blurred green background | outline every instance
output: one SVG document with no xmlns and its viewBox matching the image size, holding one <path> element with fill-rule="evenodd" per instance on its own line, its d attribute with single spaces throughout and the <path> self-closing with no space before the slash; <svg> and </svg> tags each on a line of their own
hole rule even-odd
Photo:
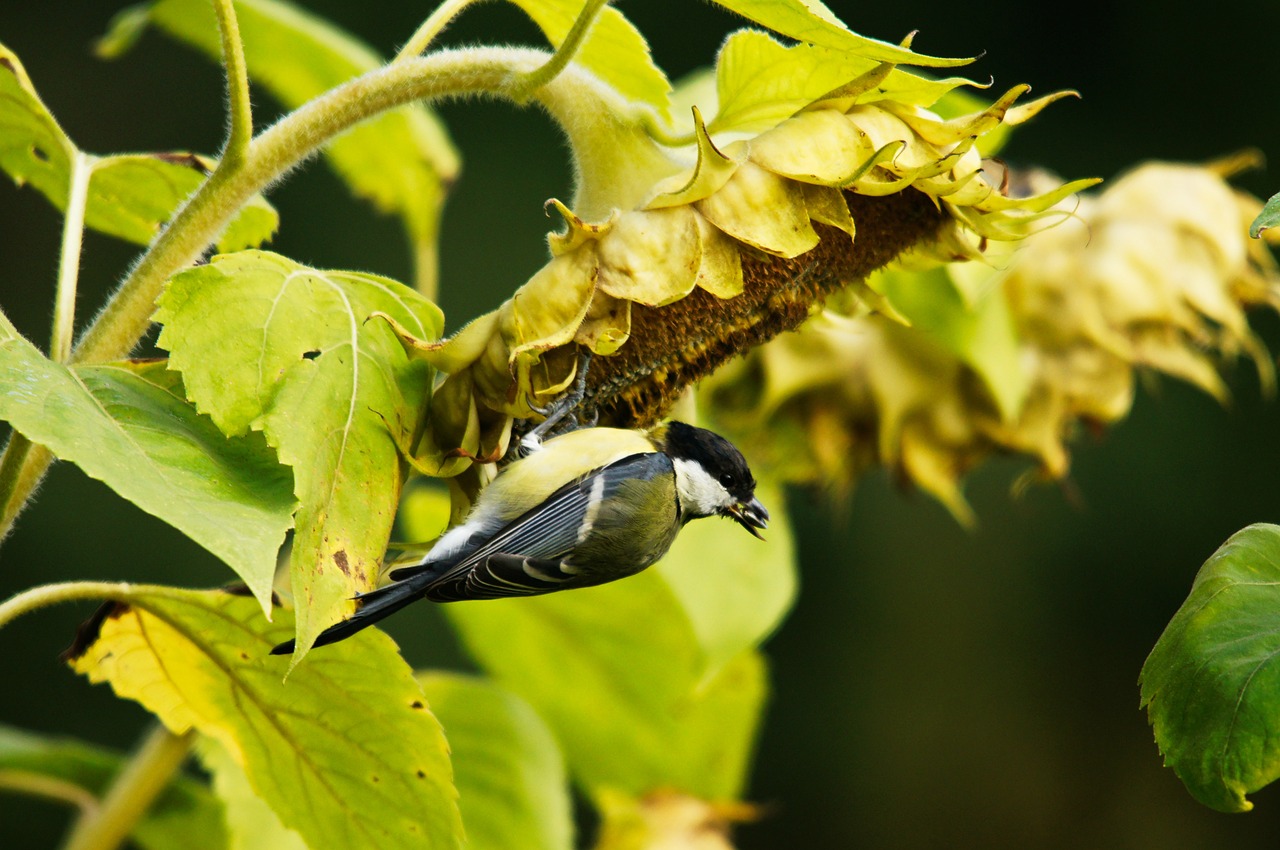
<svg viewBox="0 0 1280 850">
<path fill-rule="evenodd" d="M 966 533 L 931 499 L 899 491 L 882 473 L 868 477 L 847 505 L 832 506 L 802 491 L 788 500 L 800 536 L 801 594 L 794 612 L 769 645 L 775 688 L 749 796 L 769 806 L 765 820 L 740 832 L 741 847 L 1272 848 L 1280 835 L 1280 790 L 1263 791 L 1252 814 L 1227 816 L 1200 807 L 1162 764 L 1139 706 L 1135 679 L 1146 654 L 1188 589 L 1197 568 L 1230 533 L 1251 522 L 1280 520 L 1280 404 L 1261 398 L 1251 365 L 1227 369 L 1236 400 L 1229 410 L 1170 380 L 1148 382 L 1127 422 L 1076 443 L 1072 477 L 1065 487 L 1041 486 L 1014 500 L 1008 486 L 1026 465 L 1010 459 L 982 467 L 967 486 L 981 526 Z M 916 49 L 937 55 L 985 55 L 967 74 L 994 78 L 997 91 L 1027 81 L 1038 93 L 1076 87 L 1084 99 L 1057 104 L 1016 135 L 1006 158 L 1051 167 L 1067 177 L 1110 176 L 1143 159 L 1205 160 L 1251 145 L 1280 161 L 1280 109 L 1274 99 L 1280 4 L 1071 4 L 905 2 L 870 4 L 835 1 L 829 5 L 856 31 L 891 41 L 919 28 Z M 18 53 L 46 102 L 80 146 L 95 152 L 164 149 L 217 150 L 224 128 L 222 82 L 214 65 L 154 33 L 120 62 L 101 64 L 88 50 L 118 5 L 51 0 L 0 3 L 0 39 Z M 476 101 L 442 108 L 466 163 L 447 211 L 442 246 L 442 301 L 451 329 L 497 304 L 545 258 L 543 200 L 571 195 L 564 144 L 542 114 Z M 213 557 L 65 464 L 57 466 L 0 556 L 0 598 L 42 581 L 121 578 L 208 587 L 233 577 Z M 72 675 L 55 658 L 91 608 L 68 605 L 24 618 L 0 634 L 0 722 L 126 749 L 145 727 L 143 711 Z M 352 200 L 322 164 L 315 163 L 270 193 L 284 220 L 273 248 L 315 266 L 356 268 L 408 280 L 410 261 L 396 224 Z M 30 337 L 46 342 L 61 221 L 41 196 L 0 184 L 0 306 Z M 626 0 L 618 4 L 650 38 L 657 60 L 674 79 L 708 61 L 736 19 L 704 3 Z M 406 37 L 434 4 L 316 0 L 307 4 L 388 53 Z M 54 846 L 68 816 L 54 805 L 0 794 L 0 846 L 13 850 Z M 415 664 L 464 664 L 435 610 L 421 605 L 389 626 Z M 136 252 L 129 245 L 88 234 L 79 314 L 91 315 Z M 467 14 L 446 40 L 539 43 L 536 34 L 514 9 L 491 3 Z M 1246 174 L 1239 183 L 1264 196 L 1280 188 L 1280 172 Z M 1280 320 L 1259 315 L 1256 325 L 1273 350 L 1280 350 Z M 255 99 L 260 126 L 277 112 L 261 92 Z"/>
</svg>

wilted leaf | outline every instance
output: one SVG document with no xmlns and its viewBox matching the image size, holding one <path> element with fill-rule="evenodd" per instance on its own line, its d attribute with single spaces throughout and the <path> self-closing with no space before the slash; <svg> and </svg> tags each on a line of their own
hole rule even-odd
<svg viewBox="0 0 1280 850">
<path fill-rule="evenodd" d="M 182 372 L 189 397 L 229 435 L 260 429 L 295 475 L 294 491 L 300 503 L 292 552 L 292 585 L 297 603 L 299 659 L 320 631 L 352 612 L 351 597 L 371 587 L 394 520 L 402 479 L 399 447 L 409 444 L 429 392 L 430 370 L 421 360 L 410 361 L 386 322 L 371 315 L 383 312 L 424 340 L 437 337 L 444 323 L 440 310 L 412 290 L 388 279 L 359 273 L 308 269 L 280 256 L 260 251 L 213 257 L 210 263 L 175 275 L 160 298 L 157 319 L 165 325 L 157 343 L 172 352 L 171 367 Z"/>
<path fill-rule="evenodd" d="M 652 107 L 660 118 L 669 119 L 671 84 L 653 61 L 644 37 L 618 9 L 606 7 L 599 13 L 586 39 L 574 56 L 574 61 L 601 79 L 629 100 L 638 101 Z M 568 34 L 584 5 L 583 0 L 509 0 L 519 6 L 542 30 L 552 45 L 558 47 Z"/>
<path fill-rule="evenodd" d="M 713 0 L 719 5 L 778 33 L 802 42 L 854 53 L 879 62 L 890 62 L 927 67 L 953 67 L 970 63 L 972 59 L 946 59 L 919 54 L 901 46 L 864 37 L 852 32 L 819 0 Z"/>
<path fill-rule="evenodd" d="M 892 271 L 877 273 L 871 284 L 875 290 L 886 296 L 893 308 L 909 321 L 912 328 L 960 359 L 984 381 L 1005 420 L 1013 419 L 1020 411 L 1029 389 L 1030 377 L 1022 367 L 1017 333 L 1002 289 L 996 285 L 990 286 L 970 304 L 944 265 L 922 272 Z"/>
<path fill-rule="evenodd" d="M 143 850 L 223 850 L 228 847 L 221 807 L 204 784 L 179 776 L 163 790 L 134 827 L 129 838 Z M 11 771 L 37 775 L 73 784 L 96 796 L 100 796 L 128 761 L 124 754 L 71 739 L 41 737 L 9 727 L 0 726 L 0 773 Z"/>
<path fill-rule="evenodd" d="M 1253 805 L 1244 796 L 1280 778 L 1280 526 L 1257 524 L 1234 534 L 1200 569 L 1188 597 L 1165 630 L 1144 665 L 1140 679 L 1142 698 L 1165 760 L 1199 801 L 1221 811 L 1248 811 Z"/>
<path fill-rule="evenodd" d="M 270 648 L 293 634 L 287 611 L 277 611 L 276 624 L 268 624 L 252 600 L 221 591 L 189 591 L 170 588 L 144 588 L 130 595 L 129 605 L 120 604 L 102 621 L 98 635 L 72 661 L 73 667 L 94 682 L 109 682 L 119 696 L 139 701 L 176 733 L 193 728 L 216 741 L 245 773 L 255 793 L 269 804 L 284 825 L 296 830 L 311 847 L 454 848 L 461 845 L 461 827 L 446 744 L 439 724 L 427 709 L 422 691 L 388 637 L 371 630 L 315 655 L 284 680 L 287 660 L 268 655 Z"/>
<path fill-rule="evenodd" d="M 93 159 L 85 216 L 86 227 L 140 244 L 148 244 L 177 208 L 202 182 L 215 162 L 185 152 L 110 156 Z M 72 156 L 77 149 L 40 100 L 16 55 L 0 44 L 0 167 L 19 184 L 29 183 L 61 210 L 66 208 Z M 256 196 L 231 223 L 217 244 L 224 250 L 254 246 L 268 240 L 278 225 L 278 213 L 260 196 Z"/>
<path fill-rule="evenodd" d="M 459 172 L 458 156 L 436 115 L 419 103 L 395 109 L 358 125 L 325 146 L 325 157 L 354 193 L 371 201 L 381 211 L 401 216 L 416 254 L 419 281 L 434 281 L 438 219 L 446 191 Z M 384 61 L 368 46 L 306 10 L 278 0 L 237 0 L 235 7 L 250 76 L 290 110 L 355 77 L 381 66 Z M 111 53 L 126 48 L 140 27 L 149 22 L 174 37 L 197 48 L 216 61 L 222 56 L 219 33 L 211 5 L 203 0 L 160 0 L 147 6 L 128 9 L 115 23 L 124 33 L 109 33 L 103 44 Z"/>
<path fill-rule="evenodd" d="M 442 723 L 453 758 L 459 802 L 470 850 L 570 850 L 574 846 L 572 812 L 563 759 L 548 727 L 521 698 L 479 678 L 439 672 L 419 673 L 419 681 L 436 716 Z"/>
<path fill-rule="evenodd" d="M 66 367 L 49 360 L 10 327 L 0 324 L 0 416 L 34 443 L 45 446 L 59 458 L 76 463 L 88 476 L 101 480 L 126 499 L 177 528 L 222 559 L 247 583 L 264 607 L 268 604 L 278 550 L 291 523 L 294 506 L 289 471 L 279 464 L 259 434 L 228 440 L 207 416 L 200 416 L 186 400 L 176 375 L 165 370 L 163 362 Z"/>
<path fill-rule="evenodd" d="M 269 805 L 255 793 L 244 771 L 231 757 L 225 747 L 208 737 L 201 738 L 197 748 L 203 765 L 212 774 L 214 791 L 225 808 L 225 828 L 228 834 L 227 850 L 308 850 L 299 833 L 284 826 Z"/>
</svg>

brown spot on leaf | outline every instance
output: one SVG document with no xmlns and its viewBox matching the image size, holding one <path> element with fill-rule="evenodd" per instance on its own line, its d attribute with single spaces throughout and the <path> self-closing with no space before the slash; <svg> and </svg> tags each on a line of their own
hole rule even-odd
<svg viewBox="0 0 1280 850">
<path fill-rule="evenodd" d="M 420 700 L 416 700 L 411 703 L 411 708 L 417 710 L 424 710 L 424 705 Z"/>
<path fill-rule="evenodd" d="M 50 158 L 48 154 L 41 148 L 39 146 L 33 145 L 31 149 L 31 155 L 37 160 L 41 162 L 48 162 Z"/>
<path fill-rule="evenodd" d="M 223 592 L 236 596 L 251 597 L 253 593 L 244 582 L 232 582 L 220 588 Z M 276 608 L 283 606 L 281 600 L 277 593 L 273 590 L 271 596 L 271 607 Z"/>
<path fill-rule="evenodd" d="M 70 664 L 82 657 L 99 637 L 101 626 L 109 619 L 117 618 L 130 611 L 130 606 L 125 603 L 109 601 L 103 603 L 94 613 L 77 628 L 75 636 L 70 646 L 59 655 L 59 660 Z"/>
<path fill-rule="evenodd" d="M 2 66 L 9 71 L 16 74 L 17 70 L 15 65 L 9 57 L 0 57 L 0 66 Z"/>
<path fill-rule="evenodd" d="M 371 779 L 373 783 L 378 783 L 380 782 L 380 778 L 376 775 L 371 775 Z"/>
<path fill-rule="evenodd" d="M 426 779 L 426 774 L 423 770 L 419 769 L 416 774 L 419 779 Z"/>
<path fill-rule="evenodd" d="M 351 570 L 347 555 L 344 550 L 337 550 L 333 556 L 334 562 L 342 573 L 349 578 L 351 577 Z"/>
<path fill-rule="evenodd" d="M 152 155 L 158 160 L 190 168 L 204 174 L 208 174 L 210 169 L 207 163 L 201 158 L 191 153 L 179 152 L 160 152 Z"/>
</svg>

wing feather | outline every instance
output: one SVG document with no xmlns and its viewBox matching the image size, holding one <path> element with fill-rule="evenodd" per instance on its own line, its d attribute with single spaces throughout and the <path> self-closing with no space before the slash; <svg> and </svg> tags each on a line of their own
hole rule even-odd
<svg viewBox="0 0 1280 850">
<path fill-rule="evenodd" d="M 593 505 L 610 496 L 622 482 L 638 478 L 647 479 L 670 470 L 670 461 L 658 453 L 643 453 L 627 457 L 592 472 L 559 489 L 539 505 L 503 527 L 451 564 L 423 564 L 395 570 L 389 576 L 397 582 L 417 575 L 425 584 L 424 596 L 439 602 L 538 594 L 596 583 L 591 577 L 574 570 L 568 559 L 578 542 L 585 523 L 593 516 Z M 429 582 L 423 572 L 439 571 Z"/>
</svg>

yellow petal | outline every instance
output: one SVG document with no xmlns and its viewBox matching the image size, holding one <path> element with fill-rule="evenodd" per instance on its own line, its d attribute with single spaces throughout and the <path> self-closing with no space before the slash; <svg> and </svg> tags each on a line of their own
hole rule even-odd
<svg viewBox="0 0 1280 850">
<path fill-rule="evenodd" d="M 613 354 L 630 337 L 631 315 L 631 302 L 611 297 L 598 291 L 575 337 L 575 341 L 591 350 L 594 354 L 603 355 Z"/>
<path fill-rule="evenodd" d="M 750 142 L 750 160 L 773 172 L 803 182 L 835 186 L 844 185 L 853 171 L 875 152 L 875 148 L 845 115 L 829 108 L 800 113 Z"/>
<path fill-rule="evenodd" d="M 696 279 L 696 285 L 723 300 L 742 294 L 744 285 L 741 257 L 736 243 L 702 216 L 694 211 L 700 245 L 700 262 Z"/>
<path fill-rule="evenodd" d="M 847 233 L 853 241 L 857 230 L 842 191 L 836 188 L 808 184 L 803 187 L 806 205 L 811 220 L 835 227 Z"/>
<path fill-rule="evenodd" d="M 608 295 L 652 306 L 661 306 L 683 298 L 694 288 L 702 257 L 696 212 L 688 205 L 654 210 L 639 210 L 622 213 L 607 236 L 599 242 L 599 288 Z"/>
<path fill-rule="evenodd" d="M 766 252 L 786 258 L 795 257 L 812 249 L 820 239 L 811 226 L 801 187 L 748 161 L 742 165 L 720 191 L 710 197 L 696 203 L 695 208 L 714 225 L 736 239 Z"/>
</svg>

